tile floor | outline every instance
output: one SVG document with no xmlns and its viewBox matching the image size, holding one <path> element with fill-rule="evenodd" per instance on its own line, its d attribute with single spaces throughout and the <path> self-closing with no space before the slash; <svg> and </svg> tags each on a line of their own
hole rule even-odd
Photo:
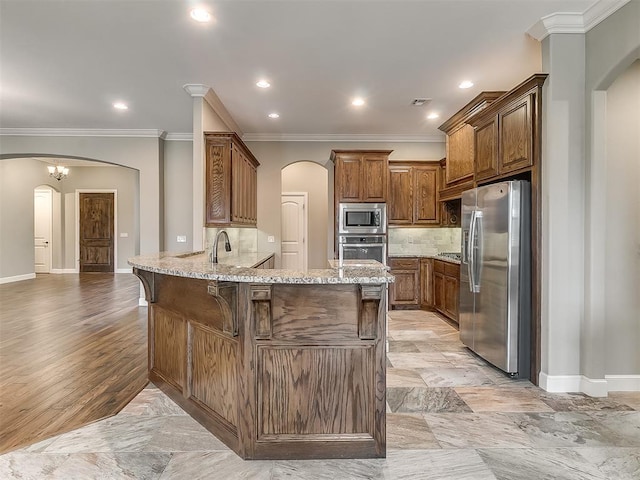
<svg viewBox="0 0 640 480">
<path fill-rule="evenodd" d="M 153 386 L 146 388 L 118 415 L 16 451 L 0 456 L 0 479 L 266 479 L 391 479 L 466 479 L 473 480 L 496 479 L 514 480 L 553 479 L 640 479 L 640 393 L 613 393 L 607 398 L 592 398 L 577 394 L 549 394 L 523 380 L 511 380 L 470 353 L 460 344 L 456 330 L 431 312 L 404 311 L 390 313 L 390 347 L 387 376 L 387 457 L 383 459 L 356 460 L 272 461 L 243 461 Z"/>
</svg>

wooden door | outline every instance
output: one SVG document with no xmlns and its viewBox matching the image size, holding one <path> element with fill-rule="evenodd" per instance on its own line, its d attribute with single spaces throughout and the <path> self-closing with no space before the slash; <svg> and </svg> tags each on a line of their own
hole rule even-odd
<svg viewBox="0 0 640 480">
<path fill-rule="evenodd" d="M 79 228 L 80 272 L 114 272 L 114 255 L 115 251 L 114 232 L 115 202 L 113 193 L 79 193 Z"/>
<path fill-rule="evenodd" d="M 357 154 L 341 154 L 337 159 L 336 169 L 337 177 L 337 190 L 338 202 L 356 202 L 361 201 L 361 183 L 362 179 L 361 166 L 361 155 Z"/>
<path fill-rule="evenodd" d="M 413 207 L 412 194 L 411 167 L 389 166 L 389 196 L 387 206 L 387 214 L 388 224 L 395 225 L 411 224 L 413 220 L 412 217 L 412 209 Z"/>
<path fill-rule="evenodd" d="M 365 202 L 386 202 L 387 196 L 388 155 L 379 154 L 365 154 L 362 158 L 362 172 L 363 176 L 362 181 L 362 200 Z"/>
<path fill-rule="evenodd" d="M 35 273 L 50 273 L 51 267 L 51 238 L 52 216 L 52 191 L 48 189 L 34 190 L 34 261 Z"/>
<path fill-rule="evenodd" d="M 439 166 L 426 166 L 422 167 L 413 167 L 413 202 L 414 206 L 413 219 L 413 224 L 427 224 L 438 225 L 440 221 L 439 217 L 438 192 L 438 174 Z"/>
</svg>

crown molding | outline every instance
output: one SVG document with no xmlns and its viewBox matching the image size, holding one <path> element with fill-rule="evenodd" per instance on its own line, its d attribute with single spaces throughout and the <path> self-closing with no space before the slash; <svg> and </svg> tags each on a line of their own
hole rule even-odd
<svg viewBox="0 0 640 480">
<path fill-rule="evenodd" d="M 167 141 L 192 141 L 193 139 L 193 134 L 191 133 L 167 133 L 164 139 Z"/>
<path fill-rule="evenodd" d="M 587 32 L 631 0 L 600 0 L 581 13 L 574 13 L 560 12 L 548 15 L 543 17 L 530 28 L 526 33 L 537 40 L 541 41 L 551 34 L 583 34 Z"/>
<path fill-rule="evenodd" d="M 246 142 L 337 142 L 396 143 L 440 143 L 445 141 L 445 135 L 427 135 L 361 134 L 271 134 L 247 133 L 242 136 L 242 140 Z"/>
<path fill-rule="evenodd" d="M 162 138 L 167 133 L 163 130 L 151 129 L 78 129 L 56 128 L 0 128 L 0 136 L 35 136 L 58 137 L 127 137 L 150 138 Z"/>
</svg>

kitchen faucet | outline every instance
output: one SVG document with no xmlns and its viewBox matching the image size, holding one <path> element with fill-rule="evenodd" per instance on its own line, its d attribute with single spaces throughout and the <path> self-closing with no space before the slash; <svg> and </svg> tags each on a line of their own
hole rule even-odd
<svg viewBox="0 0 640 480">
<path fill-rule="evenodd" d="M 218 244 L 220 236 L 224 234 L 225 240 L 225 251 L 229 252 L 232 250 L 231 247 L 228 234 L 225 230 L 220 230 L 217 234 L 214 241 L 213 245 L 213 249 L 210 257 L 211 263 L 217 263 L 218 261 L 217 255 L 218 249 Z"/>
</svg>

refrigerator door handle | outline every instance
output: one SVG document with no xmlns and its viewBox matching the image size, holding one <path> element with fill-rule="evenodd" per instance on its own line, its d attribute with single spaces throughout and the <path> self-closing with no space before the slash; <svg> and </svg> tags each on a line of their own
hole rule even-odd
<svg viewBox="0 0 640 480">
<path fill-rule="evenodd" d="M 468 260 L 467 267 L 469 279 L 469 285 L 471 293 L 475 292 L 475 286 L 474 273 L 475 269 L 474 262 L 474 240 L 476 224 L 476 215 L 478 212 L 474 210 L 471 215 L 470 225 L 466 249 Z"/>
<path fill-rule="evenodd" d="M 475 216 L 474 241 L 474 260 L 473 289 L 474 293 L 480 293 L 481 277 L 481 267 L 483 255 L 483 245 L 484 241 L 483 236 L 483 230 L 482 221 L 483 215 L 482 211 L 477 211 Z"/>
</svg>

